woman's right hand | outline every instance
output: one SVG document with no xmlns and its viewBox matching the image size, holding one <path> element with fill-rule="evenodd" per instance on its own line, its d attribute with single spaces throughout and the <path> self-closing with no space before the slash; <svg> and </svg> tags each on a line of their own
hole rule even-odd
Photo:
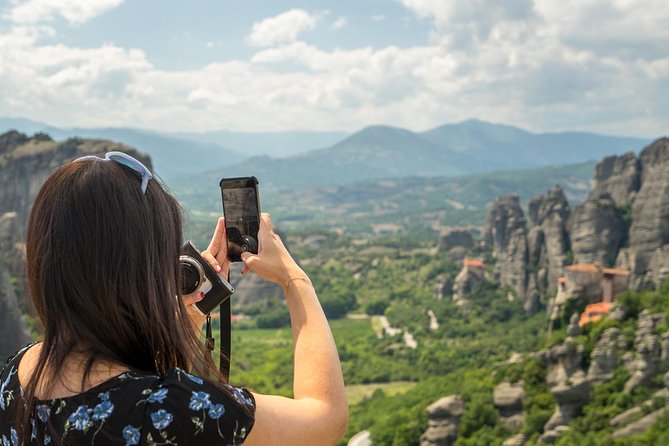
<svg viewBox="0 0 669 446">
<path fill-rule="evenodd" d="M 285 247 L 278 235 L 274 232 L 269 213 L 261 213 L 260 226 L 258 234 L 259 249 L 257 255 L 246 252 L 241 255 L 245 265 L 244 271 L 250 270 L 257 274 L 264 279 L 279 284 L 283 286 L 287 281 L 296 278 L 300 278 L 308 280 L 308 276 L 297 264 Z"/>
</svg>

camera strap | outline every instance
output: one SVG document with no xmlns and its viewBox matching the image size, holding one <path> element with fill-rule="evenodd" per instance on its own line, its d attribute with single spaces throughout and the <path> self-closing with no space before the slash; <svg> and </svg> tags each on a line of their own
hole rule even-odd
<svg viewBox="0 0 669 446">
<path fill-rule="evenodd" d="M 219 365 L 220 370 L 227 380 L 229 380 L 230 370 L 231 348 L 231 299 L 227 297 L 220 305 L 220 347 L 221 351 Z M 230 277 L 228 273 L 228 283 Z"/>
</svg>

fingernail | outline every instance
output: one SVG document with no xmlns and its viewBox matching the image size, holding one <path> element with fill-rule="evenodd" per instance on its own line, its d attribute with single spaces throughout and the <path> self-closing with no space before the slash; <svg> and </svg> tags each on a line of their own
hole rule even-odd
<svg viewBox="0 0 669 446">
<path fill-rule="evenodd" d="M 215 269 L 217 272 L 221 272 L 222 268 L 218 265 L 216 265 Z"/>
<path fill-rule="evenodd" d="M 204 292 L 200 292 L 199 294 L 200 298 L 201 299 L 199 300 L 204 299 L 205 295 Z"/>
</svg>

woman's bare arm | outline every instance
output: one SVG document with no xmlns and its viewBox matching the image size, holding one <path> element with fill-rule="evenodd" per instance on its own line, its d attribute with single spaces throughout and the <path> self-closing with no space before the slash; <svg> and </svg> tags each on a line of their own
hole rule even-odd
<svg viewBox="0 0 669 446">
<path fill-rule="evenodd" d="M 328 323 L 313 287 L 307 276 L 290 256 L 280 239 L 273 231 L 269 215 L 264 213 L 261 218 L 260 241 L 260 253 L 256 256 L 249 254 L 243 256 L 247 267 L 262 277 L 283 286 L 290 314 L 294 343 L 294 398 L 254 394 L 257 404 L 255 425 L 244 445 L 259 446 L 285 445 L 293 446 L 332 445 L 344 435 L 348 420 L 348 408 L 343 378 L 336 346 Z"/>
</svg>

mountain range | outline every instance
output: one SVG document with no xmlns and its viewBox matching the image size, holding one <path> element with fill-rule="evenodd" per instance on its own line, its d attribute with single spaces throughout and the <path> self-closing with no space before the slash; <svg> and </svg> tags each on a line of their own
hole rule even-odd
<svg viewBox="0 0 669 446">
<path fill-rule="evenodd" d="M 255 175 L 267 186 L 278 189 L 339 185 L 370 179 L 407 177 L 454 176 L 505 170 L 513 170 L 582 163 L 611 155 L 638 150 L 650 141 L 638 138 L 620 137 L 578 132 L 550 133 L 534 134 L 515 127 L 472 120 L 456 124 L 448 124 L 426 132 L 418 133 L 397 127 L 381 126 L 367 127 L 328 148 L 310 151 L 297 155 L 279 159 L 266 156 L 251 158 L 220 171 L 212 171 L 206 176 L 207 182 L 231 172 L 236 175 Z"/>
<path fill-rule="evenodd" d="M 265 187 L 281 189 L 339 185 L 370 179 L 422 176 L 451 176 L 579 163 L 642 148 L 650 140 L 576 132 L 550 133 L 532 133 L 516 127 L 473 120 L 444 125 L 424 132 L 413 132 L 406 129 L 381 125 L 366 127 L 350 136 L 339 132 L 292 132 L 248 133 L 223 131 L 204 133 L 161 133 L 147 130 L 127 128 L 59 128 L 26 119 L 0 118 L 0 131 L 11 128 L 28 133 L 46 132 L 56 140 L 71 137 L 106 138 L 132 146 L 151 155 L 157 173 L 169 183 L 203 179 L 208 184 L 217 184 L 221 177 L 256 175 Z"/>
</svg>

